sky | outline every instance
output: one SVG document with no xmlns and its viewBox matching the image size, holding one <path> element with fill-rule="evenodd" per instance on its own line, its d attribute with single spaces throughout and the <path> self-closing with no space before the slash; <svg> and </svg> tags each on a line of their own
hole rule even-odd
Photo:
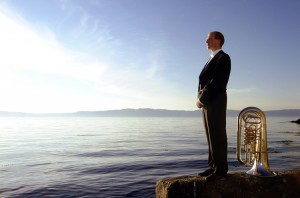
<svg viewBox="0 0 300 198">
<path fill-rule="evenodd" d="M 221 31 L 225 37 L 224 51 L 230 55 L 232 67 L 230 78 L 227 88 L 228 98 L 228 109 L 239 110 L 249 106 L 255 106 L 263 110 L 300 109 L 300 77 L 300 47 L 300 0 L 230 0 L 226 1 L 216 0 L 28 0 L 0 0 L 0 111 L 36 113 L 57 113 L 83 111 L 98 111 L 131 108 L 146 108 L 180 110 L 196 110 L 197 87 L 199 74 L 210 56 L 205 41 L 208 33 L 212 31 Z"/>
</svg>

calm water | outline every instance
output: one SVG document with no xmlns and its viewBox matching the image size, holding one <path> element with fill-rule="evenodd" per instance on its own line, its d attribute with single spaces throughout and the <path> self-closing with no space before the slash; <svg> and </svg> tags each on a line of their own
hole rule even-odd
<svg viewBox="0 0 300 198">
<path fill-rule="evenodd" d="M 0 197 L 101 197 L 105 198 L 122 197 L 130 197 L 147 198 L 155 197 L 155 184 L 161 178 L 185 175 L 195 175 L 207 167 L 207 147 L 201 119 L 197 118 L 69 118 L 0 118 Z M 274 171 L 300 169 L 300 125 L 287 122 L 298 118 L 281 117 L 267 117 L 269 160 L 270 167 Z M 245 171 L 250 168 L 239 165 L 235 155 L 237 126 L 235 117 L 229 117 L 227 126 L 229 149 L 229 171 Z"/>
</svg>

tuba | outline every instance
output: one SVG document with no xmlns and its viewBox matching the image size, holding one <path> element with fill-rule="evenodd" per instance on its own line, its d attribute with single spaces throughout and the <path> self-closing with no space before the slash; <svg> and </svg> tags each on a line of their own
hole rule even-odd
<svg viewBox="0 0 300 198">
<path fill-rule="evenodd" d="M 240 112 L 238 118 L 237 146 L 237 158 L 239 162 L 247 166 L 252 166 L 252 168 L 246 173 L 259 176 L 275 176 L 276 174 L 271 171 L 268 163 L 267 142 L 267 135 L 266 118 L 264 113 L 259 108 L 253 107 L 247 107 Z"/>
</svg>

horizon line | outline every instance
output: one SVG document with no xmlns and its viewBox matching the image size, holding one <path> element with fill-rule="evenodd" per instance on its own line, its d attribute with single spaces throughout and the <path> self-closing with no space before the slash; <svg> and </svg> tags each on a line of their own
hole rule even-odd
<svg viewBox="0 0 300 198">
<path fill-rule="evenodd" d="M 188 110 L 179 110 L 169 109 L 151 108 L 124 108 L 122 109 L 118 109 L 100 110 L 80 110 L 69 112 L 48 112 L 39 112 L 41 113 L 35 112 L 30 112 L 12 111 L 4 111 L 0 110 L 0 113 L 12 113 L 29 114 L 71 114 L 85 112 L 102 112 L 115 111 L 132 110 L 159 110 L 170 111 L 174 111 L 191 112 L 199 111 L 202 109 Z M 266 110 L 263 112 L 278 111 L 287 111 L 300 110 L 300 108 L 295 108 L 291 109 L 278 109 Z M 241 111 L 244 109 L 239 110 L 233 109 L 227 109 L 227 111 Z"/>
</svg>

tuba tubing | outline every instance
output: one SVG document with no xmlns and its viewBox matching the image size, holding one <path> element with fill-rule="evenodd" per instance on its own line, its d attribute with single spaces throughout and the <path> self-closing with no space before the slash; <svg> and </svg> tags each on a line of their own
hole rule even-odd
<svg viewBox="0 0 300 198">
<path fill-rule="evenodd" d="M 266 117 L 262 110 L 256 107 L 247 107 L 240 112 L 238 116 L 237 146 L 237 153 L 236 151 L 238 161 L 243 164 L 247 166 L 252 166 L 252 168 L 246 173 L 259 176 L 275 176 L 276 174 L 271 171 L 269 165 L 268 161 L 267 144 L 267 136 Z"/>
</svg>

